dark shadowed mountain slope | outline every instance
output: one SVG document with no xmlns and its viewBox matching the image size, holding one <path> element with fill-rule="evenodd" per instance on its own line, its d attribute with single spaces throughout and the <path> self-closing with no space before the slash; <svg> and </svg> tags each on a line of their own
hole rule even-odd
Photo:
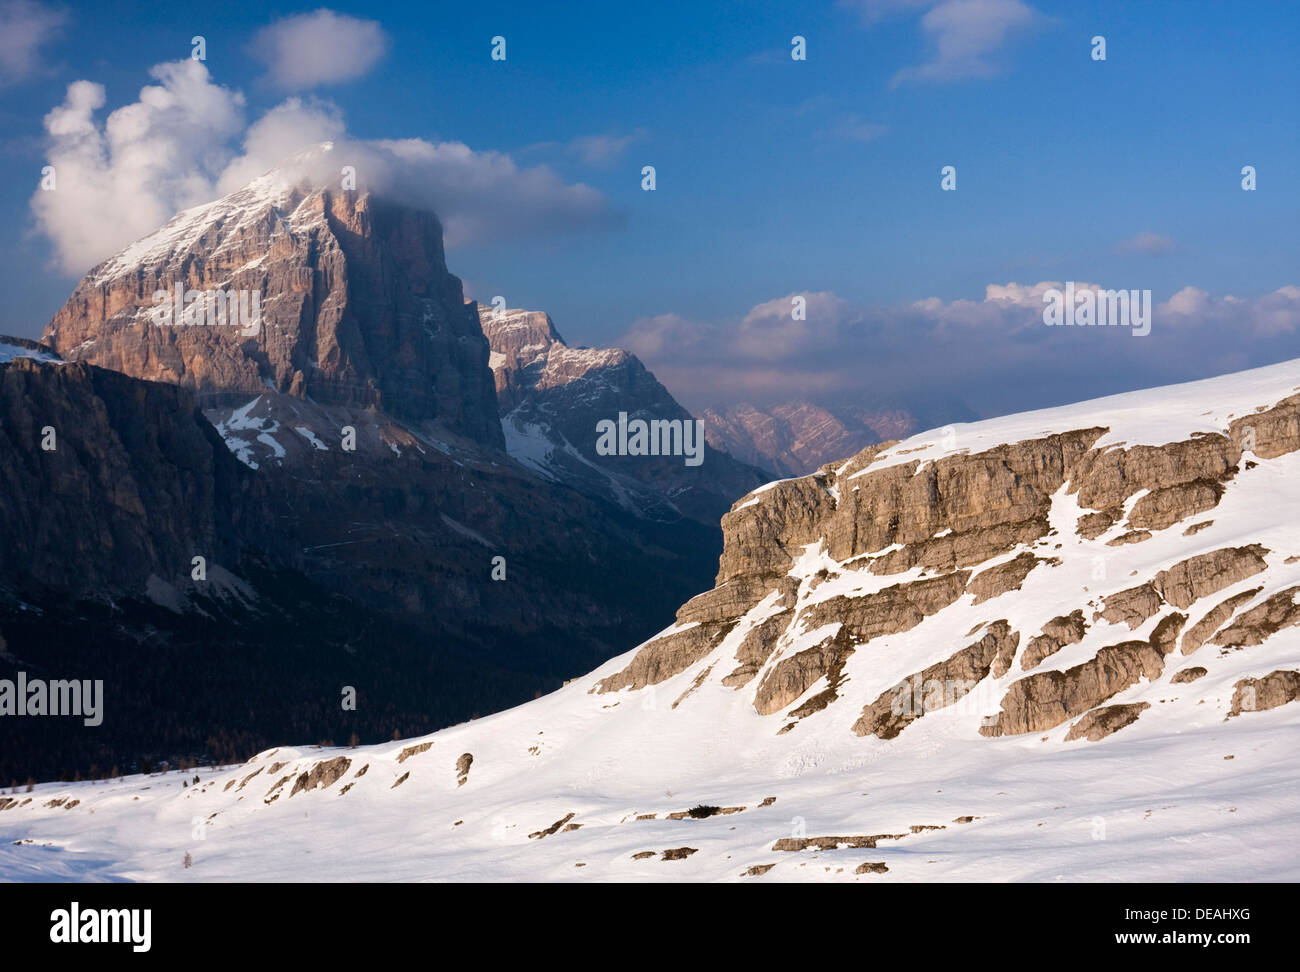
<svg viewBox="0 0 1300 972">
<path fill-rule="evenodd" d="M 4 671 L 108 679 L 110 718 L 93 731 L 56 720 L 18 721 L 28 745 L 6 749 L 5 773 L 16 776 L 101 772 L 142 759 L 229 758 L 302 734 L 345 741 L 354 730 L 365 739 L 426 730 L 521 701 L 558 684 L 663 624 L 665 601 L 707 578 L 716 549 L 703 528 L 686 521 L 646 534 L 640 521 L 561 486 L 534 478 L 512 463 L 412 448 L 398 455 L 379 442 L 380 426 L 361 426 L 358 452 L 315 449 L 290 467 L 249 468 L 228 448 L 187 390 L 79 363 L 59 363 L 34 352 L 0 363 L 0 530 L 0 636 L 7 642 Z M 338 692 L 347 683 L 367 697 L 355 713 L 341 711 Z M 492 580 L 494 557 L 503 557 L 504 580 Z"/>
</svg>

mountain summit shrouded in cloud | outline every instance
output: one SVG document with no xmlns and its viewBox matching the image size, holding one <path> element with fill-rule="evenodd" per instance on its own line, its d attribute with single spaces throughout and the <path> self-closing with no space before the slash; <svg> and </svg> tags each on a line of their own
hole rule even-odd
<svg viewBox="0 0 1300 972">
<path fill-rule="evenodd" d="M 38 228 L 53 242 L 61 271 L 77 274 L 168 220 L 174 213 L 215 199 L 315 143 L 332 139 L 336 148 L 328 172 L 322 164 L 303 174 L 317 182 L 342 181 L 344 164 L 353 167 L 357 186 L 377 191 L 402 203 L 436 211 L 445 226 L 449 245 L 612 227 L 621 219 L 600 191 L 581 183 L 569 183 L 543 164 L 521 167 L 506 153 L 474 150 L 459 141 L 436 142 L 418 138 L 361 140 L 347 138 L 341 109 L 329 102 L 292 97 L 245 127 L 245 96 L 214 81 L 204 63 L 190 59 L 156 65 L 149 72 L 158 83 L 143 88 L 137 101 L 113 110 L 101 121 L 98 113 L 107 105 L 104 86 L 85 80 L 70 84 L 63 103 L 45 116 L 49 158 L 58 176 L 58 191 L 35 191 L 30 200 Z"/>
</svg>

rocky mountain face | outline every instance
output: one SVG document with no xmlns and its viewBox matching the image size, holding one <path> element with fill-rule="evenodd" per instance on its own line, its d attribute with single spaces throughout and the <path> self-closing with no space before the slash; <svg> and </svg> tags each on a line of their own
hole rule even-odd
<svg viewBox="0 0 1300 972">
<path fill-rule="evenodd" d="M 869 426 L 852 428 L 823 408 L 806 402 L 781 404 L 762 410 L 748 404 L 707 409 L 701 413 L 711 442 L 741 459 L 771 471 L 774 476 L 783 478 L 804 475 L 834 457 L 855 454 L 872 443 L 900 437 L 914 430 L 910 417 L 901 414 L 881 426 L 889 431 L 879 431 Z"/>
<path fill-rule="evenodd" d="M 909 436 L 921 429 L 975 419 L 973 412 L 957 401 L 876 404 L 826 407 L 802 400 L 759 408 L 749 404 L 710 408 L 702 412 L 710 443 L 741 460 L 769 471 L 779 477 L 802 476 L 839 457 L 855 454 L 873 443 Z"/>
<path fill-rule="evenodd" d="M 378 408 L 400 420 L 436 420 L 450 432 L 489 446 L 502 446 L 484 339 L 474 313 L 463 301 L 461 282 L 446 269 L 440 222 L 432 214 L 387 204 L 370 194 L 295 183 L 292 166 L 269 173 L 222 199 L 178 214 L 159 230 L 91 270 L 48 325 L 43 340 L 66 358 L 206 393 L 259 393 L 268 390 L 325 404 Z M 259 295 L 256 324 L 224 325 L 215 301 L 210 324 L 207 303 L 175 304 L 177 289 L 188 295 L 220 294 L 252 312 L 252 295 Z M 183 326 L 179 318 L 189 311 L 197 321 Z M 161 325 L 155 316 L 160 309 L 172 315 Z"/>
<path fill-rule="evenodd" d="M 706 444 L 697 464 L 689 464 L 684 455 L 607 455 L 598 451 L 598 422 L 617 422 L 622 412 L 628 421 L 690 423 L 694 420 L 633 354 L 621 349 L 574 348 L 567 345 L 545 313 L 485 307 L 477 309 L 492 351 L 491 362 L 509 454 L 545 476 L 656 519 L 671 520 L 684 516 L 712 526 L 737 497 L 765 480 L 765 474 Z"/>
<path fill-rule="evenodd" d="M 120 374 L 79 363 L 57 364 L 26 354 L 0 366 L 0 447 L 7 460 L 0 464 L 0 526 L 6 539 L 0 547 L 0 578 L 30 585 L 29 594 L 46 588 L 76 599 L 110 599 L 117 594 L 175 584 L 188 588 L 192 557 L 203 556 L 216 569 L 237 562 L 247 538 L 265 532 L 271 520 L 260 516 L 259 485 L 242 471 L 198 410 L 191 394 L 174 386 L 137 381 Z"/>
<path fill-rule="evenodd" d="M 233 768 L 205 770 L 199 785 L 182 788 L 176 773 L 91 786 L 54 784 L 0 798 L 0 840 L 26 837 L 54 847 L 87 849 L 85 814 L 95 812 L 95 854 L 57 855 L 66 876 L 168 876 L 181 864 L 158 820 L 209 819 L 222 837 L 193 852 L 205 879 L 286 879 L 324 871 L 341 880 L 418 878 L 863 881 L 918 880 L 1137 880 L 1154 872 L 1173 880 L 1294 880 L 1294 844 L 1300 789 L 1293 742 L 1300 719 L 1300 542 L 1295 523 L 1300 456 L 1300 360 L 1235 375 L 966 425 L 871 447 L 804 477 L 767 484 L 739 500 L 727 515 L 715 586 L 683 603 L 674 625 L 543 699 L 421 738 L 352 748 L 280 747 Z M 39 851 L 19 848 L 0 871 L 13 874 Z"/>
</svg>

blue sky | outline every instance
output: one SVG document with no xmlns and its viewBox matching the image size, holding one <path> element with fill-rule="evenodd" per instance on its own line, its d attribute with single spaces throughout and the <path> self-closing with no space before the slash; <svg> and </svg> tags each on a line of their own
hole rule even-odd
<svg viewBox="0 0 1300 972">
<path fill-rule="evenodd" d="M 42 120 L 76 80 L 104 85 L 98 120 L 138 98 L 153 66 L 189 57 L 191 36 L 205 36 L 211 84 L 242 94 L 244 127 L 295 95 L 340 117 L 350 139 L 418 138 L 507 154 L 520 171 L 545 166 L 559 189 L 581 183 L 598 194 L 599 219 L 567 220 L 561 203 L 550 231 L 480 233 L 450 247 L 449 262 L 474 296 L 549 311 L 570 342 L 631 345 L 691 407 L 721 400 L 796 398 L 802 375 L 811 396 L 853 397 L 853 374 L 883 393 L 902 394 L 928 373 L 985 412 L 1042 404 L 1300 355 L 1300 301 L 1277 291 L 1300 284 L 1300 57 L 1300 3 L 1056 2 L 1041 0 L 866 0 L 850 3 L 330 4 L 330 10 L 367 21 L 378 52 L 346 77 L 285 80 L 257 32 L 316 7 L 225 2 L 200 12 L 167 3 L 61 5 L 0 0 L 0 18 L 32 29 L 0 47 L 0 208 L 10 229 L 0 239 L 7 299 L 0 308 L 0 332 L 36 336 L 76 282 L 75 260 L 60 259 L 57 231 L 35 219 L 31 200 L 52 145 Z M 982 315 L 987 286 L 1068 280 L 1152 290 L 1158 306 L 1190 287 L 1205 297 L 1165 306 L 1178 328 L 1157 324 L 1137 355 L 1127 333 L 1035 358 L 1044 336 L 1003 314 Z M 782 355 L 734 351 L 764 333 L 762 304 L 817 293 L 822 329 Z M 975 387 L 997 379 L 995 363 L 1066 368 L 1078 385 L 1047 379 L 1012 396 Z M 958 191 L 940 192 L 940 166 L 957 166 Z M 1259 189 L 1242 192 L 1240 169 L 1257 166 Z M 657 191 L 640 190 L 644 164 L 657 167 Z M 807 38 L 807 61 L 789 58 L 794 34 Z M 493 35 L 506 37 L 506 61 L 489 58 Z M 967 309 L 979 320 L 957 339 L 951 333 Z M 1106 37 L 1106 61 L 1090 59 L 1092 36 Z M 238 153 L 242 134 L 232 130 L 213 140 Z"/>
</svg>

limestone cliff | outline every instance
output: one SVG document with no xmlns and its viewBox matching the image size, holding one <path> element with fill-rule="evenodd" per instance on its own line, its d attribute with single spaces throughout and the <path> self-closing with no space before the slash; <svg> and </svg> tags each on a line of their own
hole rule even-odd
<svg viewBox="0 0 1300 972">
<path fill-rule="evenodd" d="M 1039 732 L 1082 718 L 1068 738 L 1097 740 L 1135 721 L 1146 705 L 1096 707 L 1164 677 L 1171 652 L 1206 654 L 1207 643 L 1242 651 L 1299 622 L 1300 536 L 1263 508 L 1296 495 L 1284 482 L 1288 463 L 1300 452 L 1300 369 L 1276 365 L 1265 387 L 1205 384 L 1223 397 L 1126 396 L 884 443 L 804 477 L 770 483 L 739 500 L 723 520 L 724 544 L 715 587 L 679 608 L 676 625 L 641 647 L 625 667 L 597 683 L 601 693 L 644 688 L 702 671 L 746 697 L 758 715 L 780 717 L 781 732 L 845 700 L 860 710 L 849 729 L 891 740 L 925 713 L 950 706 L 979 687 L 976 728 L 984 737 Z M 914 706 L 909 685 L 948 687 Z M 1153 424 L 1154 411 L 1174 409 Z"/>
</svg>

